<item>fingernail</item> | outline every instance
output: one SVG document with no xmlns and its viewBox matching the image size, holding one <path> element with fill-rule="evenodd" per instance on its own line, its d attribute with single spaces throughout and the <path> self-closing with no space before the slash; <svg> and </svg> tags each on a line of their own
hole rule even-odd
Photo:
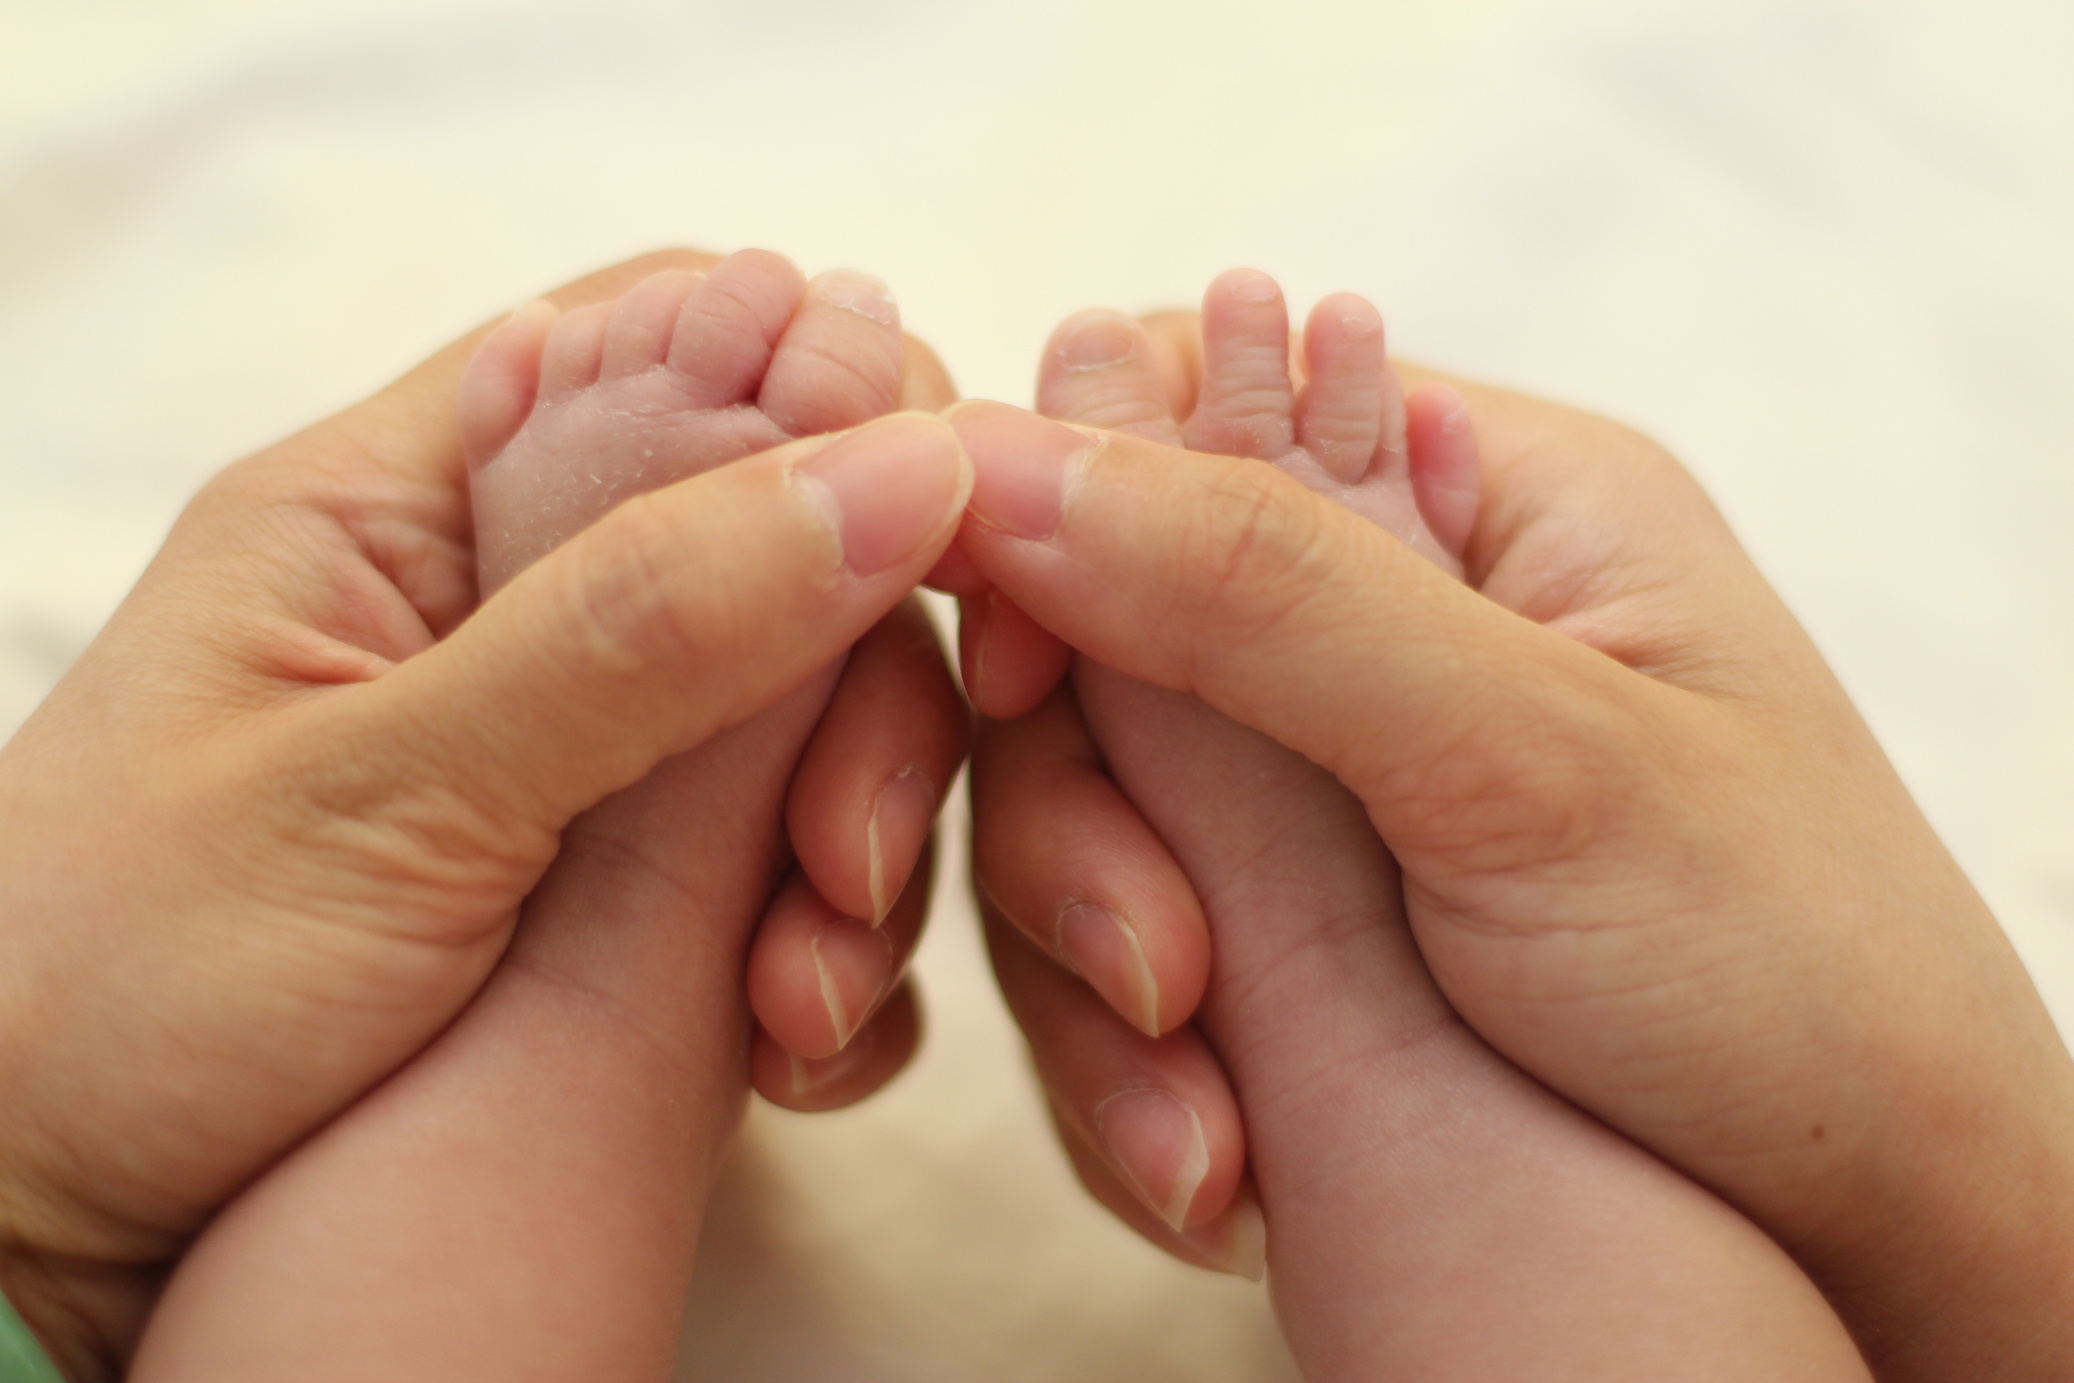
<svg viewBox="0 0 2074 1383">
<path fill-rule="evenodd" d="M 975 516 L 988 525 L 1013 537 L 1047 539 L 1059 530 L 1066 501 L 1096 443 L 1088 435 L 1022 410 L 993 402 L 961 405 L 946 414 L 973 461 L 974 485 L 970 506 Z"/>
<path fill-rule="evenodd" d="M 1136 931 L 1119 915 L 1100 905 L 1083 901 L 1072 904 L 1061 913 L 1056 928 L 1057 947 L 1068 965 L 1099 992 L 1120 1015 L 1149 1036 L 1159 1037 L 1159 989 Z"/>
<path fill-rule="evenodd" d="M 1209 1224 L 1184 1233 L 1181 1237 L 1200 1252 L 1209 1263 L 1222 1271 L 1256 1282 L 1263 1280 L 1266 1268 L 1266 1227 L 1260 1205 L 1243 1187 L 1223 1215 Z"/>
<path fill-rule="evenodd" d="M 1093 1110 L 1094 1127 L 1114 1166 L 1136 1195 L 1178 1233 L 1184 1231 L 1190 1206 L 1208 1169 L 1208 1152 L 1200 1120 L 1190 1107 L 1163 1089 L 1143 1088 L 1112 1095 Z"/>
<path fill-rule="evenodd" d="M 846 918 L 820 925 L 810 938 L 809 947 L 820 997 L 829 1019 L 837 1050 L 847 1047 L 857 1030 L 896 981 L 900 967 L 890 936 L 864 920 Z"/>
<path fill-rule="evenodd" d="M 996 592 L 991 590 L 977 597 L 968 597 L 960 600 L 959 665 L 968 700 L 975 707 L 984 707 L 986 625 L 993 611 Z"/>
<path fill-rule="evenodd" d="M 939 419 L 921 414 L 900 414 L 868 424 L 795 461 L 790 470 L 791 483 L 805 493 L 839 538 L 844 566 L 854 575 L 871 576 L 907 561 L 956 522 L 970 492 L 970 467 L 953 433 Z"/>
<path fill-rule="evenodd" d="M 854 270 L 837 270 L 821 275 L 812 286 L 812 292 L 822 301 L 887 326 L 898 325 L 899 315 L 895 299 L 885 283 L 874 276 Z"/>
<path fill-rule="evenodd" d="M 903 889 L 937 810 L 937 791 L 918 767 L 910 765 L 888 782 L 876 796 L 867 825 L 868 884 L 873 913 L 872 926 L 880 927 Z"/>
<path fill-rule="evenodd" d="M 1054 354 L 1062 367 L 1071 372 L 1094 370 L 1118 363 L 1130 357 L 1135 343 L 1134 333 L 1110 315 L 1105 313 L 1090 316 L 1083 324 L 1069 327 Z"/>
<path fill-rule="evenodd" d="M 838 1051 L 847 1047 L 855 1032 L 855 1023 L 848 1013 L 835 977 L 823 952 L 822 943 L 826 932 L 824 928 L 810 939 L 810 951 L 816 974 L 820 996 L 830 1020 Z"/>
<path fill-rule="evenodd" d="M 856 1040 L 831 1057 L 820 1059 L 804 1058 L 788 1052 L 791 1091 L 796 1096 L 808 1095 L 837 1083 L 852 1074 L 862 1066 L 873 1045 L 874 1038 L 872 1029 L 866 1029 Z"/>
</svg>

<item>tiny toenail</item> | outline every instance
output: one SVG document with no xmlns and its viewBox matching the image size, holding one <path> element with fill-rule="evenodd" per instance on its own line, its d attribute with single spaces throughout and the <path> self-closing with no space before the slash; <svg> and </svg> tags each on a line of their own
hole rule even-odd
<svg viewBox="0 0 2074 1383">
<path fill-rule="evenodd" d="M 1245 276 L 1231 285 L 1228 291 L 1233 299 L 1253 303 L 1265 303 L 1275 301 L 1279 291 L 1274 280 L 1265 274 Z"/>
<path fill-rule="evenodd" d="M 1134 334 L 1121 324 L 1111 321 L 1095 321 L 1074 331 L 1059 346 L 1057 356 L 1063 368 L 1075 372 L 1093 370 L 1116 364 L 1131 356 L 1134 344 Z"/>
<path fill-rule="evenodd" d="M 898 310 L 891 292 L 885 283 L 874 276 L 857 271 L 839 270 L 823 275 L 816 287 L 818 296 L 827 304 L 858 314 L 883 325 L 892 326 L 898 323 Z"/>
<path fill-rule="evenodd" d="M 1348 339 L 1365 340 L 1379 337 L 1382 333 L 1381 323 L 1367 314 L 1349 314 L 1342 317 L 1339 324 L 1342 332 Z"/>
</svg>

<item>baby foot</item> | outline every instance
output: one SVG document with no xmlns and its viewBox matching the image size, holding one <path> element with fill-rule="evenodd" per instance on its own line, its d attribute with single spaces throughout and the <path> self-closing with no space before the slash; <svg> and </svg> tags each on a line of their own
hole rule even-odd
<svg viewBox="0 0 2074 1383">
<path fill-rule="evenodd" d="M 1780 1320 L 1796 1320 L 1849 1355 L 1831 1316 L 1785 1256 L 1722 1205 L 1522 1075 L 1459 1020 L 1428 974 L 1406 923 L 1398 868 L 1357 800 L 1324 770 L 1188 696 L 1150 687 L 1080 658 L 1072 669 L 1081 709 L 1116 782 L 1164 841 L 1194 886 L 1212 933 L 1212 976 L 1198 1018 L 1239 1099 L 1286 1333 L 1308 1378 L 1511 1377 L 1528 1358 L 1544 1377 L 1718 1376 L 1692 1358 L 1778 1362 L 1750 1343 Z M 1336 294 L 1313 311 L 1294 361 L 1281 293 L 1264 274 L 1238 270 L 1214 282 L 1202 308 L 1200 383 L 1176 379 L 1137 322 L 1116 313 L 1082 313 L 1056 332 L 1041 369 L 1039 407 L 1051 416 L 1270 463 L 1370 520 L 1456 576 L 1474 525 L 1478 463 L 1465 409 L 1444 387 L 1403 394 L 1383 352 L 1380 317 L 1363 299 Z M 1165 1215 L 1179 1229 L 1197 1222 L 1183 1205 Z"/>
<path fill-rule="evenodd" d="M 1310 315 L 1294 360 L 1284 297 L 1273 280 L 1259 271 L 1234 269 L 1207 289 L 1201 317 L 1202 361 L 1194 398 L 1181 421 L 1174 418 L 1172 382 L 1163 377 L 1141 325 L 1120 313 L 1093 311 L 1069 319 L 1055 333 L 1040 376 L 1038 409 L 1052 417 L 1141 435 L 1197 451 L 1265 460 L 1376 524 L 1457 578 L 1463 574 L 1463 552 L 1474 523 L 1478 478 L 1467 414 L 1444 387 L 1426 386 L 1407 399 L 1384 353 L 1382 317 L 1364 298 L 1343 292 L 1322 300 Z"/>
<path fill-rule="evenodd" d="M 867 276 L 836 272 L 807 285 L 791 262 L 769 252 L 747 251 L 729 257 L 704 276 L 687 270 L 657 273 L 617 300 L 560 314 L 544 303 L 523 309 L 484 342 L 464 379 L 460 397 L 461 441 L 473 478 L 480 578 L 485 595 L 623 500 L 798 438 L 853 426 L 892 409 L 898 396 L 903 354 L 897 311 L 882 285 Z"/>
</svg>

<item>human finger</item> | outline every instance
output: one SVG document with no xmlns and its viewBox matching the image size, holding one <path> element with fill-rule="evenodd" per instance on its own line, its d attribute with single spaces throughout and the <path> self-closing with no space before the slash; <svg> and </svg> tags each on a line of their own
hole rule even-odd
<svg viewBox="0 0 2074 1383">
<path fill-rule="evenodd" d="M 1421 767 L 1439 746 L 1508 744 L 1546 729 L 1549 716 L 1589 717 L 1592 701 L 1565 693 L 1599 686 L 1618 669 L 1589 651 L 1498 608 L 1416 557 L 1409 548 L 1273 470 L 1244 460 L 1181 452 L 1139 439 L 1070 428 L 1000 404 L 963 404 L 949 415 L 976 461 L 975 497 L 960 539 L 991 580 L 1037 620 L 1098 662 L 1157 685 L 1196 693 L 1212 706 L 1319 762 L 1359 793 Z M 1414 841 L 1447 825 L 1428 817 L 1395 823 Z M 1400 794 L 1377 793 L 1381 812 Z M 1407 721 L 1422 727 L 1418 737 L 1400 733 Z"/>
<path fill-rule="evenodd" d="M 1011 1011 L 1028 1039 L 1038 1074 L 1069 1147 L 1090 1151 L 1128 1194 L 1119 1212 L 1156 1243 L 1209 1266 L 1244 1272 L 1253 1265 L 1212 1258 L 1213 1252 L 1247 1246 L 1230 1244 L 1226 1215 L 1242 1181 L 1246 1161 L 1245 1136 L 1237 1101 L 1214 1054 L 1191 1024 L 1154 1039 L 1130 1027 L 1082 986 L 1076 984 L 992 907 L 983 907 L 990 955 Z M 1090 1190 L 1105 1189 L 1099 1176 Z"/>
<path fill-rule="evenodd" d="M 866 1025 L 903 976 L 925 922 L 932 882 L 933 850 L 925 850 L 914 875 L 880 924 L 844 914 L 822 898 L 804 875 L 796 872 L 778 889 L 751 945 L 746 974 L 749 1003 L 764 1031 L 795 1056 L 819 1062 L 840 1053 Z"/>
<path fill-rule="evenodd" d="M 899 414 L 833 439 L 809 439 L 632 500 L 520 575 L 450 637 L 324 710 L 343 722 L 326 741 L 348 746 L 317 767 L 325 792 L 367 795 L 366 817 L 409 820 L 432 801 L 502 833 L 531 831 L 542 864 L 562 823 L 666 758 L 748 718 L 836 659 L 911 588 L 948 542 L 969 487 L 969 468 L 953 436 L 933 417 Z"/>
<path fill-rule="evenodd" d="M 821 896 L 844 915 L 874 923 L 884 920 L 926 845 L 940 805 L 964 759 L 970 737 L 970 714 L 952 682 L 933 623 L 919 601 L 909 598 L 878 622 L 852 649 L 835 690 L 794 775 L 787 802 L 787 829 L 800 865 Z"/>
<path fill-rule="evenodd" d="M 996 589 L 989 588 L 959 599 L 960 667 L 967 695 L 977 712 L 998 719 L 1012 719 L 1027 712 L 1057 686 L 1070 664 L 1072 649 L 1055 635 L 1032 620 L 1014 601 Z"/>
<path fill-rule="evenodd" d="M 1257 1190 L 1249 1178 L 1242 1180 L 1220 1216 L 1177 1234 L 1123 1182 L 1098 1151 L 1066 1125 L 1055 1107 L 1049 1110 L 1054 1131 L 1079 1181 L 1092 1198 L 1148 1241 L 1197 1266 L 1258 1281 L 1266 1275 L 1266 1228 Z"/>
<path fill-rule="evenodd" d="M 1171 1031 L 1193 1015 L 1209 979 L 1209 931 L 1193 889 L 1166 847 L 1104 772 L 1069 688 L 1060 687 L 1034 712 L 1014 722 L 983 722 L 973 770 L 974 875 L 983 897 L 1034 944 L 1080 978 L 1132 1027 L 1152 1038 Z"/>
<path fill-rule="evenodd" d="M 1042 355 L 1037 390 L 1037 409 L 1046 416 L 1179 445 L 1182 433 L 1173 413 L 1162 405 L 1164 390 L 1154 345 L 1138 322 L 1114 311 L 1092 310 L 1069 317 L 1055 329 Z M 1037 704 L 1062 677 L 1070 661 L 1070 650 L 1055 634 L 1039 625 L 1002 593 L 989 589 L 961 590 L 960 659 L 969 698 L 981 713 L 1003 720 L 1019 716 Z"/>
<path fill-rule="evenodd" d="M 902 1070 L 919 1045 L 922 1031 L 921 1007 L 911 978 L 899 984 L 873 1017 L 839 1053 L 824 1059 L 803 1058 L 788 1051 L 760 1026 L 752 1038 L 749 1069 L 751 1087 L 774 1105 L 800 1112 L 819 1112 L 851 1105 L 882 1088 Z"/>
</svg>

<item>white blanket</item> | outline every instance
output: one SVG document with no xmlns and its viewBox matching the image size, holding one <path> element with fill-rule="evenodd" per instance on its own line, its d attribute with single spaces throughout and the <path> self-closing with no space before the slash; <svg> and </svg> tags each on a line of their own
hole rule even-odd
<svg viewBox="0 0 2074 1383">
<path fill-rule="evenodd" d="M 1399 352 L 1605 410 L 1653 430 L 1695 467 L 1840 671 L 1927 809 L 2001 916 L 2065 1027 L 2074 1020 L 2074 145 L 2074 6 L 1885 0 L 1234 4 L 1219 0 L 183 0 L 9 0 L 0 6 L 0 734 L 18 723 L 115 605 L 194 486 L 221 463 L 364 393 L 477 320 L 580 271 L 660 243 L 773 246 L 812 270 L 852 263 L 884 274 L 969 392 L 1026 402 L 1039 342 L 1070 309 L 1186 304 L 1220 268 L 1251 262 L 1279 274 L 1299 304 L 1350 287 L 1384 306 Z M 734 1380 L 1266 1380 L 1291 1376 L 1258 1289 L 1166 1263 L 1085 1203 L 1063 1168 L 982 965 L 960 880 L 947 881 L 921 963 L 934 1032 L 927 1054 L 887 1095 L 843 1116 L 758 1115 L 708 1232 L 682 1376 Z"/>
</svg>

